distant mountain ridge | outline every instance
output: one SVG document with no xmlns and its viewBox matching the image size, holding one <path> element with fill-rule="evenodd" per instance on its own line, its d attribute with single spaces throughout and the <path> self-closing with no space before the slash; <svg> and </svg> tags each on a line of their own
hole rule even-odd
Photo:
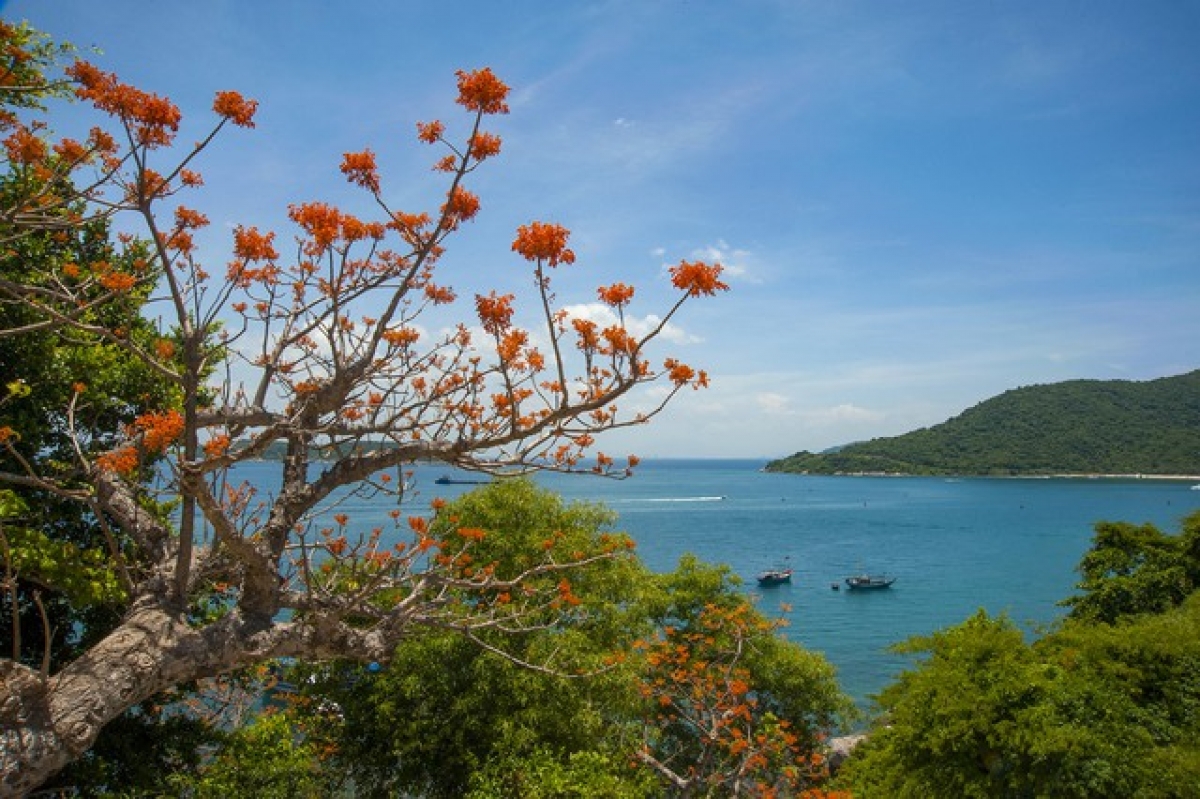
<svg viewBox="0 0 1200 799">
<path fill-rule="evenodd" d="M 1120 380 L 1078 380 L 1017 388 L 985 401 L 940 424 L 898 436 L 850 444 L 835 451 L 815 454 L 803 451 L 767 464 L 766 471 L 817 474 L 880 473 L 884 474 L 1030 476 L 1063 474 L 1200 475 L 1200 374 L 1199 370 L 1182 375 L 1140 382 Z"/>
</svg>

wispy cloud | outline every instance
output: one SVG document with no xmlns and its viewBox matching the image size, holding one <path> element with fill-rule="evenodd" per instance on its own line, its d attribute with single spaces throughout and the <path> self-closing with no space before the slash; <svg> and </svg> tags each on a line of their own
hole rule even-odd
<svg viewBox="0 0 1200 799">
<path fill-rule="evenodd" d="M 752 255 L 748 250 L 731 247 L 724 239 L 718 239 L 716 243 L 694 249 L 691 253 L 692 258 L 711 263 L 717 263 L 724 267 L 724 275 L 729 278 L 759 282 L 751 271 Z"/>
</svg>

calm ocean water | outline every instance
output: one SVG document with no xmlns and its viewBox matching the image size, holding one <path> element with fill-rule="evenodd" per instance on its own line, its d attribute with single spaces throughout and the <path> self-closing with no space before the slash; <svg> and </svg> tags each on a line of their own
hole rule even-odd
<svg viewBox="0 0 1200 799">
<path fill-rule="evenodd" d="M 1099 520 L 1150 522 L 1169 532 L 1178 532 L 1180 519 L 1200 507 L 1200 493 L 1187 481 L 1138 480 L 827 477 L 761 473 L 762 460 L 661 460 L 642 463 L 633 479 L 615 481 L 581 475 L 539 475 L 537 481 L 567 498 L 603 502 L 619 513 L 618 528 L 634 536 L 642 559 L 656 571 L 672 570 L 684 552 L 733 568 L 765 613 L 788 618 L 787 635 L 811 650 L 820 651 L 837 667 L 842 687 L 863 706 L 909 662 L 887 651 L 889 644 L 958 623 L 981 608 L 1033 627 L 1061 617 L 1060 600 L 1072 594 L 1077 577 L 1073 569 L 1090 544 L 1094 525 Z M 892 589 L 875 592 L 833 591 L 830 584 L 861 571 L 887 572 L 897 579 Z M 416 474 L 419 503 L 434 496 L 453 497 L 473 486 L 433 484 L 445 469 L 423 466 Z M 795 570 L 792 584 L 759 589 L 753 575 L 786 559 Z M 344 507 L 354 520 L 385 513 L 386 508 Z M 247 476 L 254 480 L 271 464 L 249 464 Z"/>
</svg>

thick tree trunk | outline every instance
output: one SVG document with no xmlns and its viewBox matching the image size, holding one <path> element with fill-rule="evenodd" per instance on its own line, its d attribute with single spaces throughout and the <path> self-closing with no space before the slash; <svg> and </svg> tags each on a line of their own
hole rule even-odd
<svg viewBox="0 0 1200 799">
<path fill-rule="evenodd" d="M 382 662 L 390 655 L 405 625 L 395 622 L 370 631 L 351 628 L 314 612 L 305 622 L 285 622 L 235 609 L 217 621 L 201 627 L 189 626 L 182 614 L 169 611 L 150 597 L 137 602 L 118 628 L 80 658 L 49 678 L 15 661 L 0 659 L 0 799 L 24 796 L 91 747 L 104 725 L 131 707 L 174 686 L 230 672 L 253 663 L 285 656 L 320 658 L 343 657 L 351 653 Z"/>
<path fill-rule="evenodd" d="M 135 608 L 114 632 L 75 662 L 50 678 L 12 661 L 0 661 L 0 797 L 23 797 L 89 748 L 105 724 L 135 704 L 175 684 L 201 676 L 212 667 L 212 654 L 192 660 L 188 655 L 201 637 L 178 618 L 156 607 Z"/>
</svg>

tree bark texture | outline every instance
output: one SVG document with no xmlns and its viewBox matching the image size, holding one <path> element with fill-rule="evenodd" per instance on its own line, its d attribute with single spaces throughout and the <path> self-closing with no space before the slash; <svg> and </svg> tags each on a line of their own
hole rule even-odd
<svg viewBox="0 0 1200 799">
<path fill-rule="evenodd" d="M 55 675 L 47 677 L 14 661 L 0 661 L 0 775 L 0 797 L 23 797 L 91 746 L 105 724 L 132 706 L 182 680 L 194 677 L 199 663 L 188 663 L 188 639 L 196 636 L 183 623 L 157 608 L 134 609 L 120 626 L 93 649 Z"/>
</svg>

